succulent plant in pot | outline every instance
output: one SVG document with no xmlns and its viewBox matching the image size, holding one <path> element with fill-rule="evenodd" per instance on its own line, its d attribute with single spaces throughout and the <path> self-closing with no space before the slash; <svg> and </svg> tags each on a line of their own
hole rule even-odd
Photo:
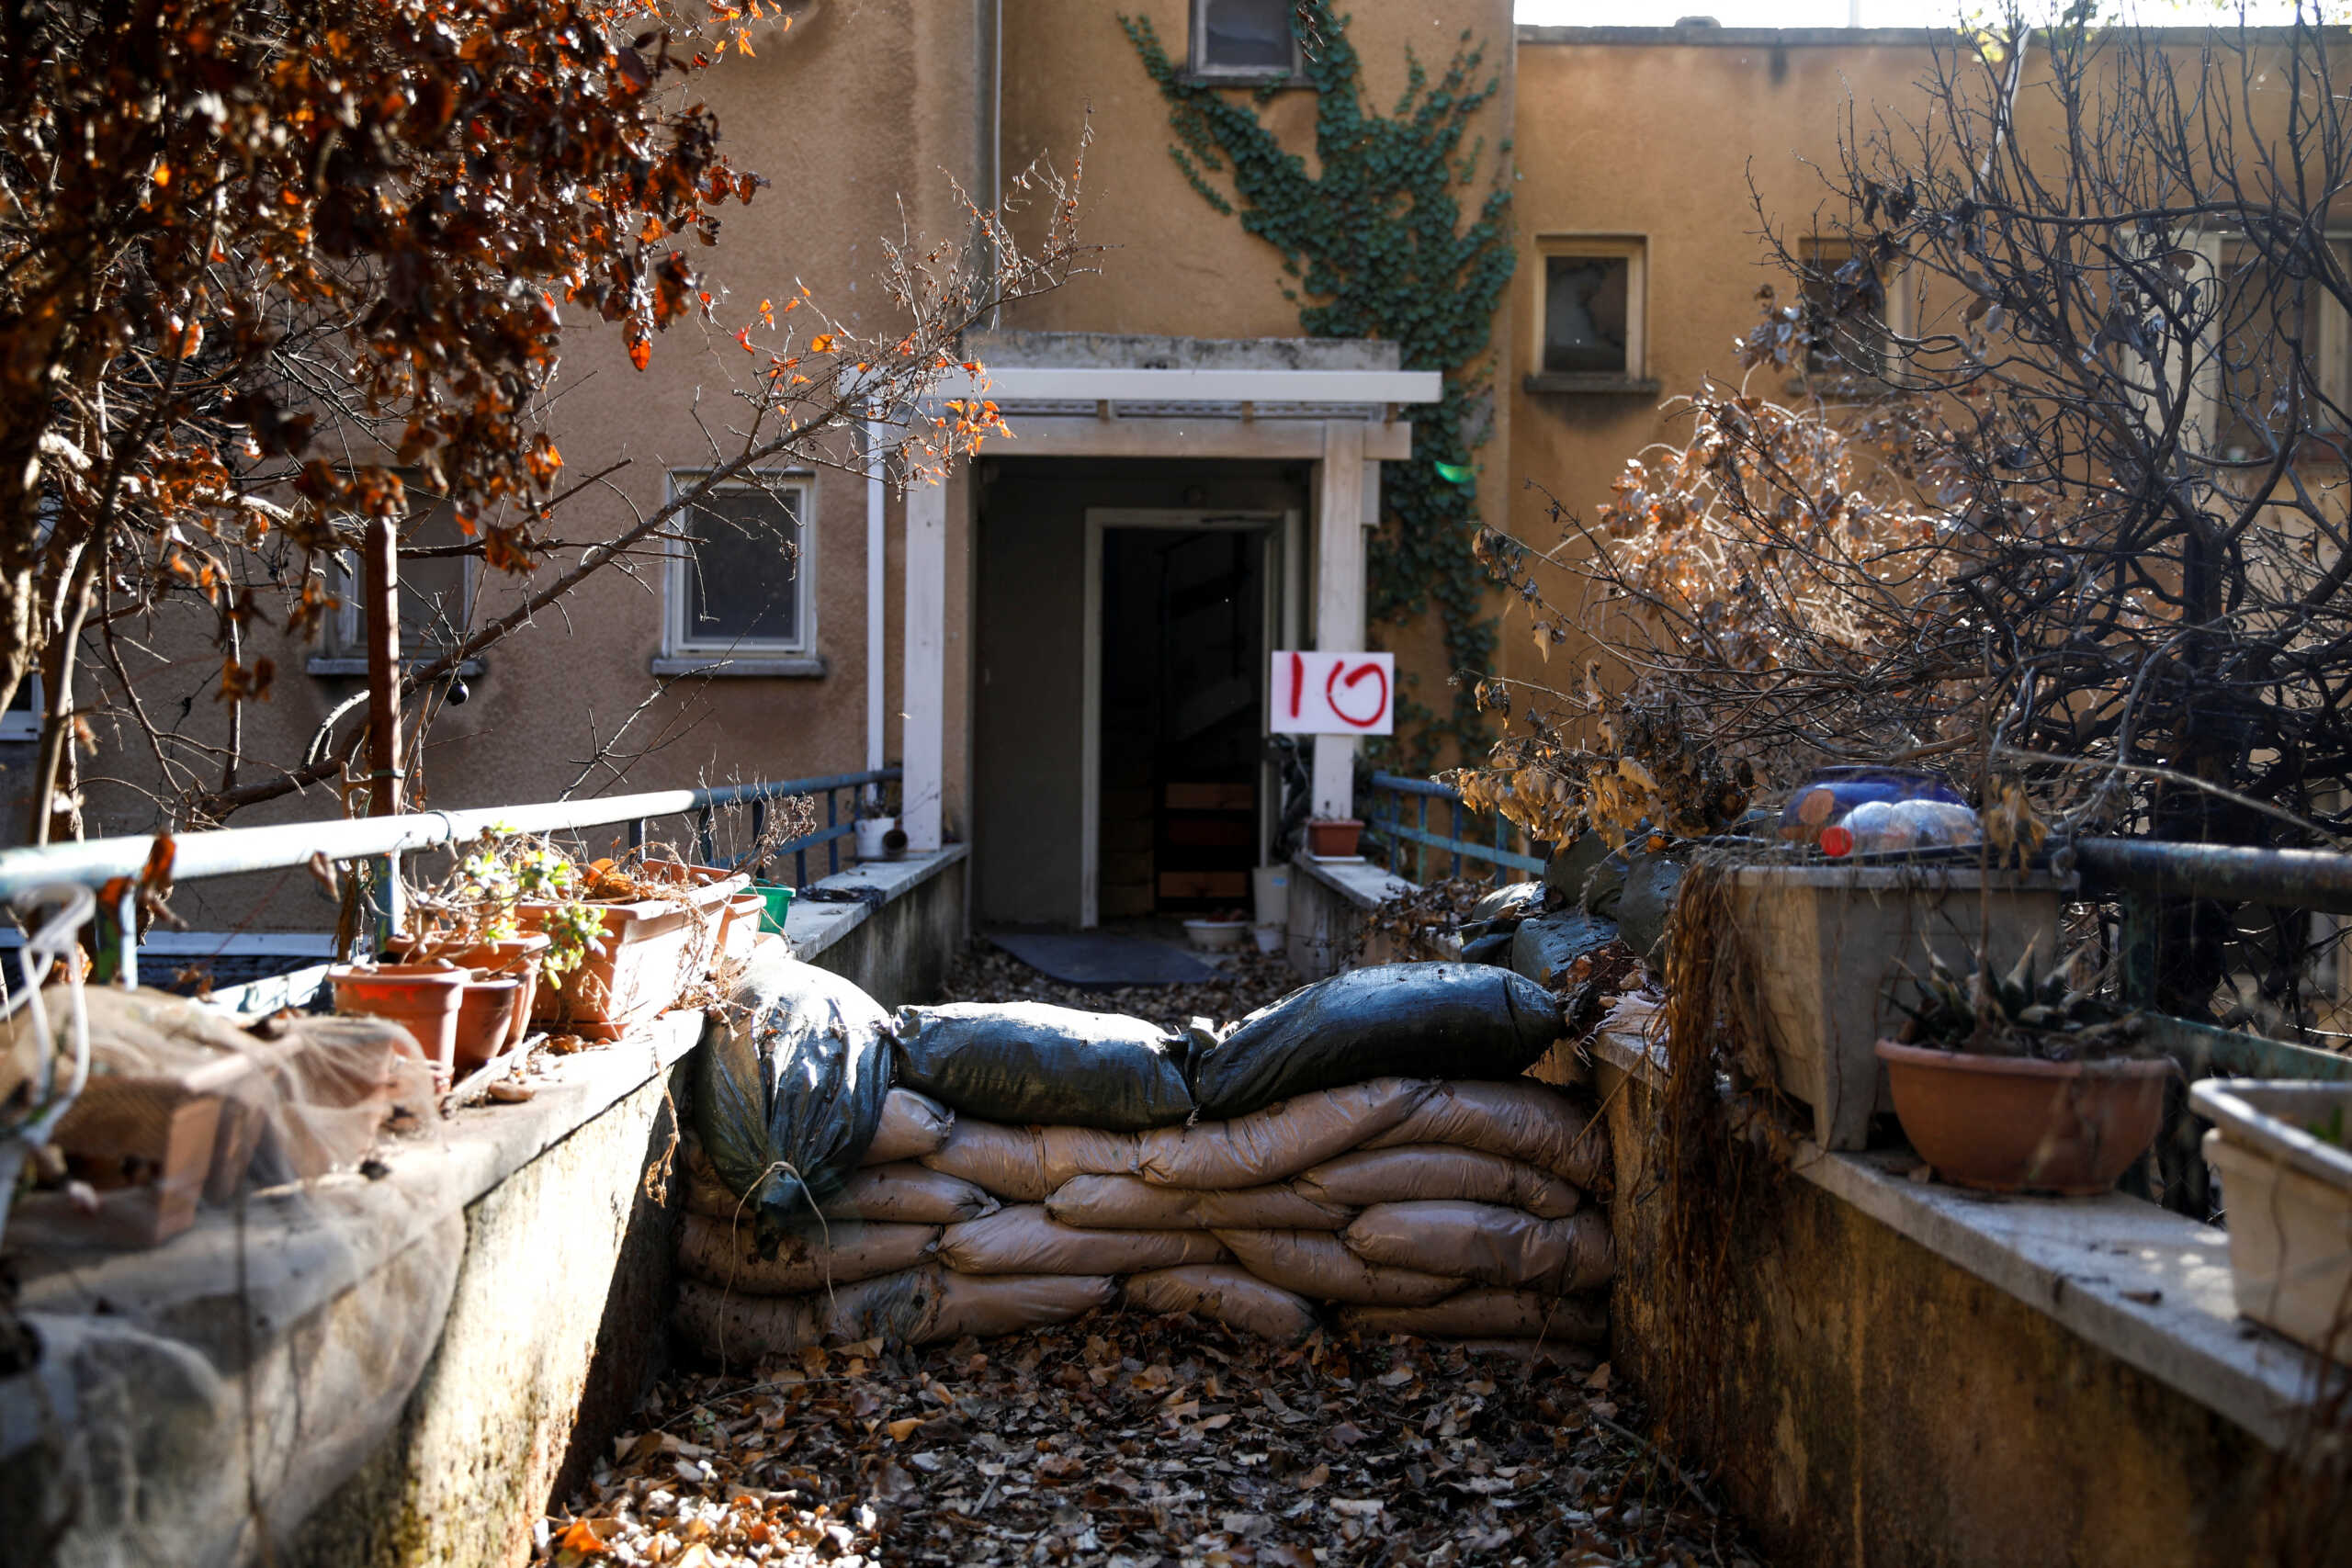
<svg viewBox="0 0 2352 1568">
<path fill-rule="evenodd" d="M 1964 977 L 1933 960 L 1926 978 L 1912 977 L 1917 1000 L 1894 999 L 1906 1019 L 1900 1040 L 1881 1040 L 1875 1051 L 1888 1067 L 1896 1112 L 1914 1146 L 1942 1180 L 1980 1190 L 2091 1195 L 2107 1191 L 2152 1143 L 2162 1121 L 2165 1082 L 2176 1071 L 2169 1060 L 2141 1050 L 2142 1020 L 2101 1000 L 2096 984 L 2075 985 L 2075 959 L 2037 976 L 2034 944 L 2005 973 L 1979 962 Z"/>
</svg>

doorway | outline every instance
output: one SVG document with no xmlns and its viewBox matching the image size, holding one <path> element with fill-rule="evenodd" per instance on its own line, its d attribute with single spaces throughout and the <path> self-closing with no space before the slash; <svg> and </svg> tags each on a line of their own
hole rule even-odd
<svg viewBox="0 0 2352 1568">
<path fill-rule="evenodd" d="M 1110 919 L 1192 915 L 1248 907 L 1251 869 L 1263 861 L 1270 791 L 1264 740 L 1268 659 L 1287 621 L 1296 572 L 1295 513 L 1090 509 L 1087 514 L 1085 722 L 1081 926 Z"/>
</svg>

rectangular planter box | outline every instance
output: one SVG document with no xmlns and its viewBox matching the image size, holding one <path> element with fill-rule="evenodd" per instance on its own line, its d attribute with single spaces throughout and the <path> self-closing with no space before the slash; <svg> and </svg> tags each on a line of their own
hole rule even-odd
<svg viewBox="0 0 2352 1568">
<path fill-rule="evenodd" d="M 1824 1149 L 1852 1150 L 1868 1146 L 1872 1115 L 1894 1112 L 1885 1071 L 1874 1054 L 1875 1042 L 1897 1033 L 1905 1019 L 1888 995 L 1889 982 L 1908 972 L 1925 976 L 1931 951 L 1954 971 L 1966 974 L 1981 946 L 1988 962 L 2005 969 L 2038 937 L 2041 964 L 2056 962 L 2064 903 L 2074 884 L 2052 874 L 1987 872 L 1973 866 L 1940 865 L 1750 865 L 1733 874 L 1731 891 L 1738 928 L 1755 961 L 1766 1025 L 1781 1089 L 1814 1110 L 1815 1139 Z"/>
<path fill-rule="evenodd" d="M 671 1007 L 684 988 L 707 972 L 717 954 L 719 931 L 729 900 L 749 885 L 749 876 L 737 874 L 679 889 L 674 896 L 601 906 L 605 933 L 581 965 L 561 977 L 543 972 L 533 1013 L 534 1021 L 594 1040 L 612 1040 Z M 526 928 L 536 930 L 546 907 L 525 904 L 519 912 Z"/>
<path fill-rule="evenodd" d="M 2352 1084 L 2209 1078 L 2191 1087 L 2192 1106 L 2216 1124 L 2204 1139 L 2204 1153 L 2222 1181 L 2234 1297 L 2240 1314 L 2339 1362 L 2352 1362 L 2352 1150 L 2312 1135 L 2308 1129 L 2328 1122 L 2352 1129 Z"/>
</svg>

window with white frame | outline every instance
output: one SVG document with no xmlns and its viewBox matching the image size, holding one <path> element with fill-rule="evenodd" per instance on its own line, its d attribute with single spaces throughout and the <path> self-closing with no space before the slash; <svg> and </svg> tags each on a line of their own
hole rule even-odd
<svg viewBox="0 0 2352 1568">
<path fill-rule="evenodd" d="M 1196 77 L 1212 80 L 1255 81 L 1287 79 L 1299 73 L 1301 62 L 1293 26 L 1294 0 L 1193 0 L 1191 36 L 1191 73 Z"/>
<path fill-rule="evenodd" d="M 7 707 L 0 712 L 0 741 L 36 741 L 40 739 L 42 723 L 42 700 L 40 677 L 28 673 L 20 681 Z"/>
<path fill-rule="evenodd" d="M 1645 375 L 1645 243 L 1638 237 L 1543 236 L 1538 239 L 1542 267 L 1535 354 L 1539 385 L 1544 378 L 1597 382 L 1638 380 Z"/>
<path fill-rule="evenodd" d="M 412 510 L 399 524 L 400 636 L 403 661 L 436 658 L 469 632 L 479 557 L 429 552 L 460 548 L 469 541 L 457 522 L 454 505 L 412 481 L 403 486 Z M 366 660 L 368 635 L 363 594 L 364 570 L 357 551 L 340 551 L 334 566 L 337 607 L 323 627 L 322 657 L 311 660 L 313 673 L 345 673 L 352 661 Z"/>
<path fill-rule="evenodd" d="M 669 654 L 808 654 L 814 649 L 809 517 L 811 484 L 807 476 L 766 475 L 717 487 L 683 515 L 669 561 L 665 643 Z M 674 476 L 673 488 L 683 490 L 696 482 L 697 475 Z"/>
</svg>

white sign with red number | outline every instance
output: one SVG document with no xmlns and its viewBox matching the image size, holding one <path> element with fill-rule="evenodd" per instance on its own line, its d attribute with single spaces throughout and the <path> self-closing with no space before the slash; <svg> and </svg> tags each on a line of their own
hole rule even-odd
<svg viewBox="0 0 2352 1568">
<path fill-rule="evenodd" d="M 1273 656 L 1272 681 L 1272 731 L 1279 733 L 1389 736 L 1393 731 L 1393 654 L 1278 651 Z"/>
</svg>

